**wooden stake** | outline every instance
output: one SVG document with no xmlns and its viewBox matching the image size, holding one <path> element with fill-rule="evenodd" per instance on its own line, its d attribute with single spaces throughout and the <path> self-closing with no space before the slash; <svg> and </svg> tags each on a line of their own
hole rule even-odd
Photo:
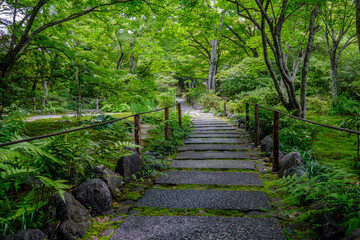
<svg viewBox="0 0 360 240">
<path fill-rule="evenodd" d="M 246 120 L 245 124 L 246 130 L 249 130 L 249 124 L 250 126 L 249 122 L 250 120 L 249 113 L 249 103 L 246 103 Z"/>
<path fill-rule="evenodd" d="M 36 111 L 36 98 L 34 96 L 33 101 L 34 111 Z"/>
<path fill-rule="evenodd" d="M 165 138 L 167 142 L 169 139 L 169 108 L 165 108 Z"/>
<path fill-rule="evenodd" d="M 280 114 L 278 111 L 274 111 L 273 126 L 273 171 L 275 172 L 279 171 L 279 130 L 280 132 L 279 125 Z"/>
<path fill-rule="evenodd" d="M 258 146 L 260 141 L 259 138 L 260 138 L 259 133 L 259 106 L 257 103 L 255 106 L 255 116 L 254 133 L 254 140 L 255 146 Z"/>
<path fill-rule="evenodd" d="M 141 122 L 140 115 L 138 114 L 134 116 L 135 127 L 134 131 L 135 129 L 135 144 L 137 145 L 141 145 Z M 142 151 L 141 153 L 141 148 L 137 148 L 136 150 L 140 156 L 141 159 Z"/>
<path fill-rule="evenodd" d="M 96 111 L 98 114 L 99 110 L 99 99 L 96 99 Z"/>
<path fill-rule="evenodd" d="M 224 98 L 224 117 L 228 116 L 227 115 L 227 110 L 226 101 Z"/>
<path fill-rule="evenodd" d="M 182 127 L 182 117 L 181 108 L 181 104 L 179 103 L 177 103 L 178 118 L 179 127 Z"/>
</svg>

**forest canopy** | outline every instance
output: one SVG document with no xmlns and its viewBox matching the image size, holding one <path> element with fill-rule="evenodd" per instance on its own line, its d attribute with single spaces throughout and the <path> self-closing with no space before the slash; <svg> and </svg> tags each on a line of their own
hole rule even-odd
<svg viewBox="0 0 360 240">
<path fill-rule="evenodd" d="M 1 27 L 0 54 L 0 114 L 6 114 L 16 108 L 31 109 L 37 101 L 38 110 L 59 111 L 83 108 L 94 108 L 94 99 L 106 99 L 107 110 L 120 110 L 128 104 L 158 100 L 157 92 L 174 95 L 173 87 L 178 86 L 192 98 L 206 91 L 217 91 L 222 95 L 230 98 L 263 88 L 270 94 L 275 94 L 278 103 L 288 111 L 300 117 L 306 117 L 307 98 L 317 97 L 335 104 L 345 96 L 357 100 L 360 94 L 359 69 L 359 1 L 342 0 L 338 1 L 277 1 L 263 0 L 249 1 L 227 0 L 208 1 L 192 0 L 154 0 L 60 1 L 37 0 L 21 1 L 1 1 L 0 23 Z"/>
</svg>

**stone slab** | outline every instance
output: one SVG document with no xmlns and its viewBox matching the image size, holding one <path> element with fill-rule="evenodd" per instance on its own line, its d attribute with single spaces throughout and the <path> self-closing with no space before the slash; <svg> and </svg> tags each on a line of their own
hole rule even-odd
<svg viewBox="0 0 360 240">
<path fill-rule="evenodd" d="M 218 124 L 223 124 L 221 125 L 229 124 L 227 122 L 223 121 L 193 121 L 191 122 L 195 125 L 207 125 Z"/>
<path fill-rule="evenodd" d="M 238 133 L 221 133 L 205 134 L 207 133 L 203 134 L 199 133 L 201 134 L 196 134 L 188 136 L 191 138 L 239 138 L 240 136 L 240 134 Z"/>
<path fill-rule="evenodd" d="M 245 142 L 241 139 L 235 138 L 188 138 L 183 142 L 186 144 L 200 144 L 205 143 L 203 144 L 212 143 L 218 143 L 235 144 L 243 143 Z"/>
<path fill-rule="evenodd" d="M 155 183 L 162 184 L 190 184 L 213 185 L 229 185 L 252 186 L 263 186 L 262 182 L 258 174 L 258 173 L 229 172 L 219 172 L 197 171 L 166 171 L 166 175 L 161 175 Z"/>
<path fill-rule="evenodd" d="M 221 126 L 216 127 L 212 127 L 209 126 L 205 127 L 197 127 L 194 129 L 199 130 L 205 131 L 214 130 L 236 130 L 236 128 L 231 126 L 225 126 L 219 127 Z"/>
<path fill-rule="evenodd" d="M 204 151 L 208 150 L 219 151 L 233 151 L 244 150 L 246 149 L 246 145 L 232 144 L 188 144 L 178 148 L 178 151 Z"/>
<path fill-rule="evenodd" d="M 172 162 L 170 166 L 174 168 L 204 168 L 223 169 L 255 169 L 252 161 L 234 160 L 205 160 L 207 161 L 201 160 L 176 160 Z"/>
<path fill-rule="evenodd" d="M 266 193 L 258 191 L 237 191 L 215 190 L 203 190 L 181 189 L 148 189 L 142 199 L 137 202 L 136 206 L 142 206 L 164 208 L 189 209 L 189 208 L 218 209 L 232 210 L 249 211 L 271 211 L 272 209 L 270 202 Z"/>
<path fill-rule="evenodd" d="M 192 130 L 191 133 L 192 134 L 239 134 L 239 132 L 235 130 L 219 130 L 205 131 L 197 129 L 196 130 Z"/>
<path fill-rule="evenodd" d="M 234 127 L 226 123 L 223 124 L 204 124 L 198 125 L 200 124 L 194 124 L 194 127 L 197 128 L 205 128 L 214 127 L 221 128 L 230 127 Z"/>
<path fill-rule="evenodd" d="M 287 239 L 278 220 L 274 218 L 260 218 L 262 217 L 250 218 L 219 217 L 215 216 L 129 216 L 124 221 L 110 238 L 110 240 L 171 240 L 181 240 L 185 239 L 190 240 L 200 239 L 205 240 L 217 240 L 221 239 L 232 240 L 285 240 Z"/>
<path fill-rule="evenodd" d="M 177 160 L 190 159 L 250 159 L 249 153 L 245 152 L 225 152 L 227 151 L 220 152 L 206 151 L 204 152 L 180 152 L 176 157 Z"/>
</svg>

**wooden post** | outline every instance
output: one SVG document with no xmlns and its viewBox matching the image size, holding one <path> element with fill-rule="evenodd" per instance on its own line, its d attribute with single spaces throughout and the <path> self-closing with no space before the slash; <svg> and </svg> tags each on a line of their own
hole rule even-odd
<svg viewBox="0 0 360 240">
<path fill-rule="evenodd" d="M 96 99 L 96 111 L 98 114 L 99 110 L 99 99 Z"/>
<path fill-rule="evenodd" d="M 138 114 L 134 116 L 135 130 L 134 128 L 135 132 L 135 144 L 137 145 L 141 145 L 141 122 L 140 115 Z M 140 156 L 141 159 L 142 151 L 141 153 L 141 148 L 137 148 L 136 150 Z"/>
<path fill-rule="evenodd" d="M 33 101 L 34 111 L 36 111 L 36 98 L 34 96 Z"/>
<path fill-rule="evenodd" d="M 169 108 L 167 108 L 169 107 L 165 108 L 165 138 L 167 142 L 169 139 Z"/>
<path fill-rule="evenodd" d="M 224 117 L 228 116 L 227 115 L 227 110 L 226 101 L 224 98 Z"/>
<path fill-rule="evenodd" d="M 249 130 L 249 123 L 250 119 L 249 114 L 249 103 L 246 103 L 246 120 L 245 124 L 246 130 Z"/>
<path fill-rule="evenodd" d="M 255 106 L 255 116 L 254 133 L 254 140 L 255 146 L 258 146 L 260 142 L 259 137 L 260 139 L 259 132 L 259 106 L 257 103 Z"/>
<path fill-rule="evenodd" d="M 273 167 L 273 171 L 275 172 L 279 171 L 279 130 L 280 132 L 279 126 L 280 112 L 276 111 L 274 111 L 273 128 Z"/>
<path fill-rule="evenodd" d="M 182 127 L 182 117 L 181 108 L 181 104 L 179 103 L 177 103 L 178 118 L 179 127 Z"/>
</svg>

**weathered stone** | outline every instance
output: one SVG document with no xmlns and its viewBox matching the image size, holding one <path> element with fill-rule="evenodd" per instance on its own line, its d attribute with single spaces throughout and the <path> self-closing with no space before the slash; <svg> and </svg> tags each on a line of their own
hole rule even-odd
<svg viewBox="0 0 360 240">
<path fill-rule="evenodd" d="M 130 179 L 132 175 L 137 173 L 141 171 L 141 159 L 138 153 L 133 149 L 124 147 L 124 149 L 128 150 L 133 152 L 133 154 L 129 156 L 122 157 L 122 158 L 118 160 L 116 170 L 115 168 L 115 172 L 121 173 L 119 174 L 125 178 L 126 178 Z"/>
<path fill-rule="evenodd" d="M 142 198 L 137 202 L 136 206 L 142 206 L 164 208 L 169 208 L 186 209 L 190 208 L 217 209 L 226 209 L 246 211 L 253 211 L 272 210 L 272 208 L 266 193 L 258 191 L 239 191 L 217 190 L 203 190 L 181 189 L 149 189 Z"/>
<path fill-rule="evenodd" d="M 123 217 L 121 216 L 117 216 L 109 220 L 109 223 L 112 223 L 117 222 L 123 220 Z"/>
<path fill-rule="evenodd" d="M 235 185 L 262 186 L 262 182 L 258 174 L 256 173 L 219 172 L 195 171 L 166 171 L 167 176 L 161 175 L 156 182 L 162 184 L 191 184 L 214 185 Z"/>
<path fill-rule="evenodd" d="M 61 225 L 57 228 L 57 223 L 51 223 L 47 224 L 46 228 L 46 232 L 50 239 L 54 240 L 69 239 L 77 239 L 82 236 L 85 235 L 87 227 L 91 226 L 92 219 L 90 214 L 88 210 L 69 193 L 64 193 L 64 197 L 65 201 L 57 194 L 52 196 L 49 201 L 49 212 L 50 218 L 60 221 Z"/>
<path fill-rule="evenodd" d="M 283 240 L 287 239 L 284 234 L 280 224 L 276 218 L 262 218 L 258 217 L 254 218 L 214 217 L 216 216 L 130 216 L 124 221 L 111 237 L 110 240 L 130 240 L 141 239 L 176 240 L 185 239 L 189 240 L 202 239 L 207 239 L 211 240 L 220 239 L 234 240 L 263 239 L 270 239 Z"/>
<path fill-rule="evenodd" d="M 109 169 L 104 169 L 106 170 L 103 170 L 102 178 L 103 178 L 112 195 L 112 196 L 116 196 L 116 194 L 120 192 L 121 187 L 123 183 L 123 178 L 119 175 L 121 174 L 116 173 L 113 171 Z"/>
<path fill-rule="evenodd" d="M 103 231 L 100 233 L 99 232 L 99 236 L 104 237 L 106 237 L 113 233 L 115 230 L 116 229 L 109 228 L 111 229 L 107 229 Z"/>
<path fill-rule="evenodd" d="M 111 195 L 109 189 L 105 183 L 99 179 L 92 179 L 84 183 L 79 186 L 74 193 L 74 197 L 87 208 L 90 209 L 90 212 L 96 214 L 102 213 L 109 210 L 112 204 L 112 200 Z"/>
<path fill-rule="evenodd" d="M 328 240 L 339 239 L 343 239 L 343 238 L 345 234 L 345 229 L 340 226 L 332 219 L 323 225 L 323 232 L 324 238 Z"/>
<path fill-rule="evenodd" d="M 201 129 L 201 128 L 216 127 L 216 128 L 231 127 L 229 124 L 225 123 L 217 123 L 215 124 L 194 124 L 194 128 L 202 130 Z"/>
<path fill-rule="evenodd" d="M 15 235 L 11 236 L 9 236 L 8 240 L 46 240 L 48 239 L 45 233 L 42 231 L 38 229 L 25 229 L 27 230 L 22 230 L 18 231 Z M 1 235 L 0 237 L 1 239 Z"/>
<path fill-rule="evenodd" d="M 206 133 L 202 134 L 195 134 L 188 136 L 191 138 L 239 138 L 239 133 L 215 133 L 209 134 Z"/>
<path fill-rule="evenodd" d="M 218 143 L 235 144 L 243 143 L 244 141 L 240 139 L 235 138 L 189 138 L 184 141 L 185 144 L 201 144 Z"/>
<path fill-rule="evenodd" d="M 272 153 L 273 147 L 273 141 L 271 137 L 270 136 L 266 136 L 265 138 L 261 140 L 260 144 L 261 148 L 261 150 L 265 155 L 269 157 Z"/>
<path fill-rule="evenodd" d="M 293 152 L 286 155 L 282 158 L 279 161 L 279 169 L 278 175 L 281 177 L 290 176 L 295 174 L 299 177 L 307 173 L 304 162 L 299 153 L 295 152 Z"/>
<path fill-rule="evenodd" d="M 183 152 L 179 153 L 176 157 L 177 160 L 192 159 L 249 159 L 250 157 L 247 152 L 228 152 L 222 151 L 224 152 L 203 151 L 205 152 Z"/>
<path fill-rule="evenodd" d="M 193 130 L 202 131 L 209 131 L 216 130 L 214 131 L 229 130 L 236 130 L 236 128 L 231 126 L 220 126 L 216 127 L 208 126 L 206 127 L 196 128 Z"/>
<path fill-rule="evenodd" d="M 252 161 L 227 160 L 205 160 L 207 161 L 201 160 L 186 160 L 182 161 L 174 161 L 171 163 L 171 167 L 176 168 L 197 168 L 228 169 L 254 169 L 254 165 Z"/>
<path fill-rule="evenodd" d="M 233 151 L 244 150 L 246 149 L 245 145 L 233 144 L 189 144 L 182 146 L 177 150 L 180 151 L 207 151 L 205 150 L 212 151 Z"/>
<path fill-rule="evenodd" d="M 206 131 L 198 129 L 195 129 L 191 131 L 191 134 L 207 134 L 205 135 L 214 134 L 238 134 L 239 137 L 239 131 L 237 130 L 212 130 Z"/>
</svg>

